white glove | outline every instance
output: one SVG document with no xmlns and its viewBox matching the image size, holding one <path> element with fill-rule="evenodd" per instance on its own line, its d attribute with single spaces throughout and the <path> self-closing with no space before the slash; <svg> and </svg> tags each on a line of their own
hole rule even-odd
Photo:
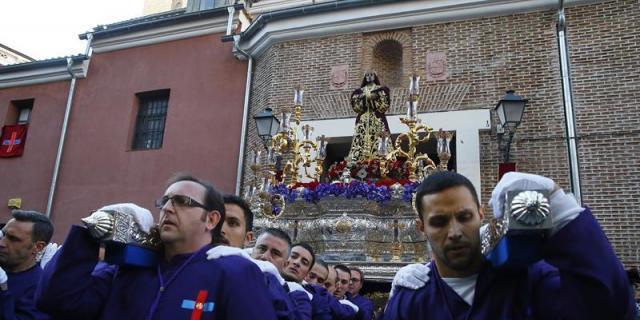
<svg viewBox="0 0 640 320">
<path fill-rule="evenodd" d="M 287 284 L 289 288 L 290 292 L 295 291 L 300 291 L 306 293 L 310 301 L 311 300 L 313 299 L 313 295 L 304 289 L 299 283 L 295 282 L 288 281 Z"/>
<path fill-rule="evenodd" d="M 578 216 L 585 209 L 579 205 L 577 201 L 573 195 L 565 193 L 561 188 L 551 195 L 549 200 L 550 204 L 550 210 L 553 217 L 553 224 L 552 235 L 554 234 Z"/>
<path fill-rule="evenodd" d="M 504 207 L 507 191 L 539 189 L 548 191 L 550 193 L 555 189 L 556 185 L 551 179 L 536 175 L 518 172 L 507 172 L 498 183 L 492 192 L 491 198 L 489 202 L 493 209 L 494 216 L 497 218 L 502 218 L 504 214 Z"/>
<path fill-rule="evenodd" d="M 344 305 L 346 305 L 350 307 L 357 313 L 359 311 L 359 307 L 350 301 L 346 299 L 341 299 L 343 300 L 339 300 L 340 303 Z"/>
<path fill-rule="evenodd" d="M 285 281 L 281 276 L 279 272 L 275 266 L 271 262 L 258 260 L 251 258 L 247 250 L 228 246 L 220 245 L 210 249 L 206 252 L 207 256 L 207 260 L 212 260 L 227 256 L 239 256 L 244 258 L 252 262 L 260 268 L 263 273 L 269 273 L 275 276 L 279 280 L 280 285 L 284 285 Z"/>
<path fill-rule="evenodd" d="M 284 285 L 285 281 L 280 274 L 278 269 L 271 262 L 267 261 L 252 259 L 250 260 L 255 263 L 260 269 L 263 273 L 269 273 L 273 275 L 279 281 L 280 285 Z"/>
<path fill-rule="evenodd" d="M 580 212 L 584 210 L 577 202 L 573 196 L 565 193 L 562 189 L 559 189 L 553 180 L 542 176 L 518 172 L 509 172 L 503 176 L 493 191 L 489 204 L 493 207 L 494 216 L 498 218 L 502 218 L 504 214 L 505 195 L 508 191 L 521 190 L 541 189 L 549 192 L 550 209 L 553 221 L 553 227 L 552 234 L 556 232 L 572 220 L 578 216 Z"/>
<path fill-rule="evenodd" d="M 153 216 L 150 211 L 135 204 L 131 203 L 119 203 L 105 206 L 97 210 L 100 211 L 111 210 L 116 211 L 132 216 L 137 224 L 139 225 L 140 229 L 146 233 L 149 233 L 151 228 L 154 224 Z"/>
<path fill-rule="evenodd" d="M 206 252 L 208 260 L 213 260 L 221 257 L 230 256 L 240 256 L 247 259 L 252 260 L 248 253 L 244 250 L 239 248 L 221 245 L 219 245 L 211 249 Z"/>
<path fill-rule="evenodd" d="M 45 265 L 50 261 L 59 248 L 58 244 L 54 243 L 49 243 L 44 249 L 42 253 L 42 255 L 40 259 L 40 265 L 44 270 Z"/>
<path fill-rule="evenodd" d="M 6 284 L 8 280 L 8 277 L 5 271 L 0 267 L 0 284 Z"/>
<path fill-rule="evenodd" d="M 411 289 L 416 290 L 423 287 L 429 280 L 430 266 L 427 264 L 416 263 L 407 265 L 398 270 L 392 282 L 392 286 L 391 290 L 390 295 L 391 296 L 396 292 L 398 287 L 403 287 Z"/>
</svg>

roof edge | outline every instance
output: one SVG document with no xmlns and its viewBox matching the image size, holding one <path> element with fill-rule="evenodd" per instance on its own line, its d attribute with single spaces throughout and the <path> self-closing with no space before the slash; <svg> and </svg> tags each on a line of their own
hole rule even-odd
<svg viewBox="0 0 640 320">
<path fill-rule="evenodd" d="M 78 55 L 70 56 L 51 59 L 45 60 L 40 60 L 5 66 L 0 66 L 0 74 L 5 74 L 15 72 L 34 70 L 42 68 L 46 68 L 60 66 L 66 66 L 68 57 L 72 59 L 73 63 L 81 62 L 88 59 L 88 55 L 80 54 Z"/>
<path fill-rule="evenodd" d="M 93 39 L 103 39 L 117 36 L 129 33 L 146 30 L 158 27 L 166 26 L 205 19 L 219 16 L 228 15 L 227 6 L 223 7 L 206 10 L 195 11 L 185 14 L 184 9 L 178 10 L 173 10 L 176 12 L 169 12 L 166 17 L 158 17 L 154 15 L 133 19 L 129 22 L 121 22 L 102 26 L 98 26 L 92 31 L 86 32 L 79 35 L 80 40 L 88 40 L 88 34 L 93 34 Z M 157 17 L 157 19 L 152 18 Z M 152 20 L 147 20 L 151 18 Z"/>
</svg>

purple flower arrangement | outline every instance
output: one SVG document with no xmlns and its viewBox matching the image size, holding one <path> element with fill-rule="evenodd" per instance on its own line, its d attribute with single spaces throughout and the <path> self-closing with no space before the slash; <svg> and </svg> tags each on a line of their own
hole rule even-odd
<svg viewBox="0 0 640 320">
<path fill-rule="evenodd" d="M 288 203 L 295 202 L 299 197 L 308 202 L 315 203 L 324 198 L 329 196 L 342 197 L 350 199 L 359 197 L 374 201 L 382 205 L 392 199 L 392 191 L 388 183 L 369 183 L 357 180 L 347 183 L 312 183 L 306 184 L 298 183 L 292 187 L 288 187 L 283 184 L 279 184 L 271 188 L 271 194 L 278 194 L 284 197 Z M 401 199 L 410 203 L 414 192 L 419 183 L 404 181 L 400 181 L 403 187 Z"/>
</svg>

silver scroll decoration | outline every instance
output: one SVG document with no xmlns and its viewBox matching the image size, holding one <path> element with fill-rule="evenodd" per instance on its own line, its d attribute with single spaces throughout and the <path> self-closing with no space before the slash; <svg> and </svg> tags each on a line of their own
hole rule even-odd
<svg viewBox="0 0 640 320">
<path fill-rule="evenodd" d="M 505 212 L 502 218 L 496 218 L 492 219 L 480 229 L 481 247 L 482 254 L 485 255 L 492 251 L 502 238 L 508 233 L 520 234 L 527 233 L 540 233 L 547 234 L 551 229 L 552 223 L 548 193 L 546 190 L 519 190 L 517 191 L 511 191 L 506 194 L 505 205 Z"/>
<path fill-rule="evenodd" d="M 149 233 L 142 231 L 131 215 L 112 210 L 100 210 L 94 212 L 88 217 L 81 219 L 81 220 L 94 238 L 105 241 L 112 241 L 124 243 L 131 243 L 154 249 L 159 249 L 161 245 L 159 234 L 157 228 L 152 228 Z"/>
</svg>

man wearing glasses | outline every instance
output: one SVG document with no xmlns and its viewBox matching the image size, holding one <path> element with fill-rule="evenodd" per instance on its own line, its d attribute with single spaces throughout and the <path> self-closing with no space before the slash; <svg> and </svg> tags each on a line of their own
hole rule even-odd
<svg viewBox="0 0 640 320">
<path fill-rule="evenodd" d="M 221 230 L 225 212 L 222 196 L 209 184 L 189 175 L 182 175 L 171 179 L 162 198 L 156 202 L 161 211 L 158 229 L 163 246 L 162 256 L 159 263 L 152 267 L 113 266 L 94 269 L 98 261 L 99 242 L 95 240 L 86 228 L 73 225 L 63 247 L 46 267 L 37 294 L 39 306 L 54 317 L 64 319 L 276 319 L 275 313 L 266 289 L 263 275 L 254 264 L 242 258 L 232 256 L 214 260 L 207 260 L 206 252 L 222 240 Z M 121 204 L 128 210 L 121 210 L 132 215 L 142 230 L 150 230 L 153 220 L 147 210 L 132 204 Z"/>
<path fill-rule="evenodd" d="M 364 277 L 363 273 L 359 268 L 355 267 L 350 267 L 351 281 L 349 285 L 349 292 L 348 296 L 350 301 L 357 305 L 359 309 L 356 319 L 361 320 L 369 320 L 373 319 L 374 305 L 372 301 L 359 294 L 364 282 Z"/>
</svg>

